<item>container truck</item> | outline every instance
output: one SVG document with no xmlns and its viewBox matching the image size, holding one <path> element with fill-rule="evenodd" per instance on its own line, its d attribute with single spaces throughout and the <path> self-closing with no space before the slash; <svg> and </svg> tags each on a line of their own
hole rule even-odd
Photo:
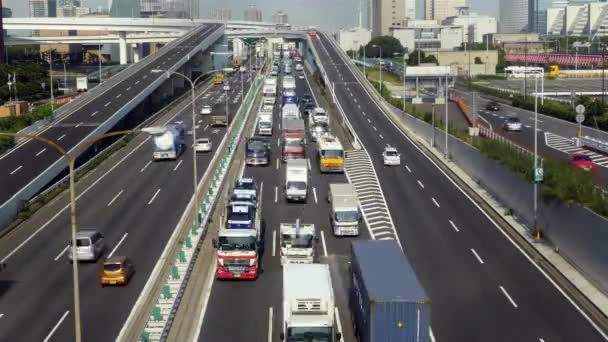
<svg viewBox="0 0 608 342">
<path fill-rule="evenodd" d="M 84 92 L 88 91 L 88 78 L 85 76 L 81 77 L 76 77 L 77 92 Z"/>
<path fill-rule="evenodd" d="M 277 91 L 277 80 L 274 76 L 269 78 L 265 79 L 263 87 L 263 103 L 266 104 L 270 104 L 274 105 L 276 101 Z"/>
<path fill-rule="evenodd" d="M 341 340 L 341 335 L 335 327 L 335 303 L 329 266 L 325 264 L 285 264 L 283 268 L 283 317 L 280 337 L 280 341 L 316 341 L 333 342 Z"/>
<path fill-rule="evenodd" d="M 284 105 L 283 106 L 281 110 L 282 118 L 283 119 L 301 119 L 301 114 L 298 106 L 294 103 L 288 103 Z"/>
<path fill-rule="evenodd" d="M 185 142 L 185 130 L 183 125 L 175 124 L 167 125 L 165 131 L 159 135 L 155 135 L 153 140 L 155 146 L 153 154 L 154 160 L 176 160 L 184 151 L 186 147 Z"/>
<path fill-rule="evenodd" d="M 430 342 L 430 301 L 425 291 L 420 284 L 413 269 L 396 240 L 356 240 L 351 243 L 351 281 L 349 295 L 349 301 L 353 322 L 355 335 L 360 342 Z"/>
<path fill-rule="evenodd" d="M 227 108 L 226 104 L 221 103 L 213 104 L 212 111 L 209 125 L 212 126 L 228 126 L 228 121 L 229 123 Z"/>
<path fill-rule="evenodd" d="M 287 201 L 298 201 L 305 202 L 307 198 L 308 180 L 308 161 L 305 159 L 292 159 L 287 161 L 286 167 L 285 188 L 285 194 Z"/>
<path fill-rule="evenodd" d="M 213 240 L 213 244 L 217 251 L 217 256 L 216 277 L 219 279 L 256 279 L 258 275 L 259 262 L 263 248 L 263 240 L 261 222 L 261 217 L 262 207 L 261 203 L 262 194 L 254 199 L 249 196 L 250 200 L 243 199 L 243 194 L 235 193 L 233 196 L 234 201 L 229 202 L 225 214 L 225 224 L 218 234 L 218 238 Z"/>
<path fill-rule="evenodd" d="M 283 90 L 288 90 L 286 89 L 295 90 L 296 88 L 296 82 L 294 77 L 289 75 L 287 75 L 283 77 L 282 82 L 282 86 Z"/>
<path fill-rule="evenodd" d="M 319 166 L 321 172 L 344 172 L 344 151 L 343 147 L 338 139 L 331 135 L 327 134 L 317 138 L 317 143 Z"/>
<path fill-rule="evenodd" d="M 262 136 L 271 136 L 273 132 L 273 125 L 272 114 L 264 114 L 259 116 L 258 121 L 258 134 Z"/>
<path fill-rule="evenodd" d="M 330 213 L 330 221 L 335 236 L 359 236 L 359 222 L 361 217 L 359 209 L 359 204 L 356 192 L 352 184 L 346 183 L 330 183 L 328 200 L 331 206 Z"/>
<path fill-rule="evenodd" d="M 310 264 L 314 262 L 315 256 L 315 250 L 314 246 L 316 242 L 316 233 L 314 224 L 310 224 L 300 223 L 299 219 L 294 223 L 281 223 L 280 228 L 281 264 L 283 265 L 289 263 L 299 263 Z"/>
</svg>

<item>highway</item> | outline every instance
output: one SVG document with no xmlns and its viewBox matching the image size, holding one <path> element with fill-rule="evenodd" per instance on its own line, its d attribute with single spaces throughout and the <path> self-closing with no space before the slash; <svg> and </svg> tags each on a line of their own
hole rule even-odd
<svg viewBox="0 0 608 342">
<path fill-rule="evenodd" d="M 335 82 L 337 98 L 370 156 L 375 167 L 405 253 L 413 265 L 432 302 L 432 326 L 436 340 L 441 341 L 601 341 L 605 339 L 535 265 L 506 236 L 494 222 L 390 121 L 376 105 L 351 71 L 350 67 L 323 33 L 312 38 L 316 49 L 331 81 Z M 385 144 L 391 144 L 402 153 L 402 167 L 383 168 L 381 154 Z"/>
<path fill-rule="evenodd" d="M 159 77 L 167 77 L 161 74 L 150 74 L 151 70 L 156 68 L 167 69 L 192 50 L 192 46 L 199 43 L 222 26 L 219 24 L 212 24 L 203 29 L 200 34 L 195 35 L 185 40 L 177 47 L 168 51 L 156 58 L 155 62 L 134 73 L 128 78 L 116 85 L 108 89 L 102 94 L 56 122 L 42 132 L 40 136 L 58 142 L 64 149 L 68 150 L 82 140 L 98 126 L 110 118 L 114 113 L 140 94 L 151 83 Z M 60 158 L 59 153 L 46 145 L 37 141 L 32 140 L 0 156 L 0 169 L 2 173 L 0 180 L 0 204 L 4 203 L 17 193 L 23 187 L 38 176 L 51 165 Z M 103 83 L 100 87 L 104 87 Z"/>
<path fill-rule="evenodd" d="M 293 222 L 300 217 L 302 223 L 315 223 L 319 240 L 316 250 L 320 262 L 329 264 L 332 271 L 332 280 L 336 297 L 342 331 L 346 341 L 353 341 L 347 295 L 350 278 L 348 271 L 348 264 L 351 238 L 335 238 L 329 222 L 329 208 L 327 201 L 329 183 L 341 183 L 348 182 L 343 174 L 321 174 L 318 168 L 315 143 L 311 142 L 308 131 L 307 136 L 306 156 L 310 161 L 310 179 L 308 199 L 305 204 L 286 202 L 283 188 L 285 180 L 284 164 L 280 161 L 281 151 L 277 143 L 281 133 L 276 125 L 280 120 L 280 112 L 278 104 L 274 112 L 275 126 L 272 139 L 272 163 L 268 166 L 246 167 L 243 175 L 254 177 L 258 184 L 258 189 L 263 188 L 263 219 L 265 223 L 265 233 L 264 237 L 265 249 L 261 265 L 263 272 L 256 281 L 222 281 L 214 280 L 211 285 L 211 293 L 200 332 L 199 341 L 278 341 L 282 325 L 282 268 L 280 262 L 279 225 L 283 222 Z M 297 80 L 297 96 L 312 92 L 306 80 Z M 361 223 L 359 239 L 370 239 L 365 224 Z"/>
<path fill-rule="evenodd" d="M 150 138 L 135 138 L 126 148 L 131 152 L 102 175 L 94 175 L 97 179 L 94 186 L 80 195 L 78 202 L 78 219 L 80 229 L 96 229 L 104 235 L 107 248 L 104 255 L 125 255 L 131 258 L 137 273 L 128 285 L 121 288 L 99 286 L 98 265 L 82 263 L 80 267 L 82 326 L 83 339 L 89 341 L 110 341 L 116 338 L 192 195 L 192 149 L 188 148 L 176 161 L 156 162 L 152 160 L 153 144 Z M 70 236 L 68 211 L 64 210 L 55 215 L 48 213 L 48 222 L 41 227 L 21 227 L 17 229 L 32 229 L 32 233 L 25 235 L 22 246 L 18 240 L 0 255 L 12 268 L 1 277 L 2 293 L 0 300 L 0 341 L 74 341 L 72 286 L 72 269 L 65 253 Z M 159 120 L 157 124 L 183 121 L 187 130 L 191 130 L 191 98 L 187 96 L 177 109 Z M 197 115 L 197 136 L 211 138 L 215 150 L 225 134 L 226 128 L 208 128 L 209 116 Z M 222 86 L 205 85 L 204 93 L 198 94 L 197 109 L 199 113 L 202 104 L 223 103 L 225 99 Z M 236 73 L 228 79 L 232 89 L 228 93 L 231 116 L 238 107 L 241 97 L 240 76 Z M 213 155 L 213 153 L 200 153 L 197 160 L 200 181 Z M 186 145 L 192 146 L 191 133 L 186 136 Z"/>
</svg>

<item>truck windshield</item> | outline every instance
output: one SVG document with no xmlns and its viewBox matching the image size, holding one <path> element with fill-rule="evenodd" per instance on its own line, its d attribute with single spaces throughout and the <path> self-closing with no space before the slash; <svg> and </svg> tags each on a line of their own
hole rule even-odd
<svg viewBox="0 0 608 342">
<path fill-rule="evenodd" d="M 259 141 L 250 141 L 247 145 L 247 150 L 250 152 L 258 152 L 265 151 L 266 149 L 265 145 L 263 142 Z"/>
<path fill-rule="evenodd" d="M 335 212 L 335 221 L 338 222 L 357 222 L 359 219 L 359 213 L 356 211 L 339 211 Z"/>
<path fill-rule="evenodd" d="M 334 341 L 333 336 L 333 329 L 325 327 L 298 327 L 294 328 L 287 328 L 287 342 L 329 342 Z"/>
<path fill-rule="evenodd" d="M 325 158 L 342 158 L 343 156 L 343 150 L 333 149 L 325 149 L 321 150 L 321 156 Z"/>
<path fill-rule="evenodd" d="M 306 190 L 306 182 L 300 181 L 288 181 L 286 187 L 289 191 L 290 189 L 301 190 Z"/>
<path fill-rule="evenodd" d="M 255 237 L 219 237 L 218 242 L 219 250 L 223 251 L 244 250 L 254 250 L 256 241 Z"/>
<path fill-rule="evenodd" d="M 272 124 L 269 122 L 261 121 L 259 124 L 260 127 L 263 128 L 268 128 L 272 127 Z"/>
<path fill-rule="evenodd" d="M 282 247 L 303 248 L 312 248 L 313 236 L 308 234 L 304 235 L 303 234 L 298 236 L 295 234 L 282 234 Z"/>
<path fill-rule="evenodd" d="M 289 139 L 284 141 L 284 146 L 287 147 L 303 147 L 303 144 L 301 140 Z"/>
</svg>

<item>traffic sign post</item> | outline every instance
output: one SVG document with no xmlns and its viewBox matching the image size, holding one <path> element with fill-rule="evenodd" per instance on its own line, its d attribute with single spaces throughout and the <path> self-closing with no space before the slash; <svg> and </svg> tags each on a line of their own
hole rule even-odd
<svg viewBox="0 0 608 342">
<path fill-rule="evenodd" d="M 584 114 L 585 110 L 585 106 L 581 104 L 580 104 L 575 107 L 575 110 L 577 114 L 575 118 L 579 126 L 577 136 L 580 138 L 582 134 L 582 122 L 584 122 L 585 118 Z"/>
</svg>

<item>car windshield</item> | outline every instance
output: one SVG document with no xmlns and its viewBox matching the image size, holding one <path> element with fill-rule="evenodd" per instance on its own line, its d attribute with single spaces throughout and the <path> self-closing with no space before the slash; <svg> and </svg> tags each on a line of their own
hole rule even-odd
<svg viewBox="0 0 608 342">
<path fill-rule="evenodd" d="M 209 140 L 207 139 L 197 139 L 197 143 L 202 144 L 208 144 L 209 142 Z"/>
<path fill-rule="evenodd" d="M 119 263 L 107 263 L 109 264 L 104 264 L 104 268 L 103 266 L 104 271 L 115 272 L 120 271 L 121 267 L 121 264 Z"/>
<path fill-rule="evenodd" d="M 255 246 L 256 238 L 254 237 L 219 237 L 218 244 L 219 250 L 223 251 L 244 250 L 254 250 Z"/>
<path fill-rule="evenodd" d="M 508 121 L 510 123 L 518 123 L 520 122 L 518 118 L 512 117 L 514 118 L 509 118 Z"/>
<path fill-rule="evenodd" d="M 300 181 L 288 181 L 286 187 L 287 189 L 304 190 L 306 189 L 306 182 Z"/>
<path fill-rule="evenodd" d="M 388 150 L 390 151 L 385 151 L 386 156 L 389 157 L 397 157 L 398 155 L 399 154 L 395 151 L 392 151 Z"/>
<path fill-rule="evenodd" d="M 287 342 L 329 342 L 333 341 L 333 337 L 332 328 L 324 327 L 297 327 L 293 328 L 287 328 Z"/>
<path fill-rule="evenodd" d="M 255 190 L 255 183 L 251 181 L 238 181 L 237 184 L 236 188 L 238 189 L 249 190 Z"/>
<path fill-rule="evenodd" d="M 235 212 L 231 210 L 228 215 L 228 220 L 231 221 L 251 221 L 252 219 L 253 213 L 252 211 L 242 212 Z"/>
<path fill-rule="evenodd" d="M 77 239 L 76 241 L 77 247 L 83 247 L 90 246 L 90 242 L 88 238 L 87 240 L 86 238 L 84 239 Z M 70 243 L 71 245 L 71 240 Z"/>
<path fill-rule="evenodd" d="M 207 105 L 202 108 L 205 110 L 211 110 L 211 106 L 210 106 Z"/>
<path fill-rule="evenodd" d="M 343 156 L 343 150 L 333 149 L 324 149 L 320 151 L 322 157 L 327 158 L 342 158 Z"/>
<path fill-rule="evenodd" d="M 272 126 L 270 122 L 263 122 L 263 121 L 259 123 L 260 127 L 264 128 L 268 128 Z"/>
<path fill-rule="evenodd" d="M 339 212 L 335 212 L 335 221 L 338 222 L 355 222 L 359 220 L 359 213 L 356 211 L 337 211 Z"/>
<path fill-rule="evenodd" d="M 250 141 L 247 146 L 247 150 L 252 151 L 261 151 L 266 149 L 264 148 L 266 148 L 264 143 L 260 141 Z"/>
<path fill-rule="evenodd" d="M 282 247 L 301 248 L 312 248 L 313 236 L 309 234 L 302 235 L 290 234 L 282 234 Z"/>
<path fill-rule="evenodd" d="M 297 140 L 289 139 L 284 141 L 284 146 L 287 147 L 303 147 L 303 144 L 301 140 Z"/>
<path fill-rule="evenodd" d="M 578 161 L 591 162 L 592 160 L 589 156 L 583 155 L 575 155 L 573 158 L 574 161 Z"/>
</svg>

